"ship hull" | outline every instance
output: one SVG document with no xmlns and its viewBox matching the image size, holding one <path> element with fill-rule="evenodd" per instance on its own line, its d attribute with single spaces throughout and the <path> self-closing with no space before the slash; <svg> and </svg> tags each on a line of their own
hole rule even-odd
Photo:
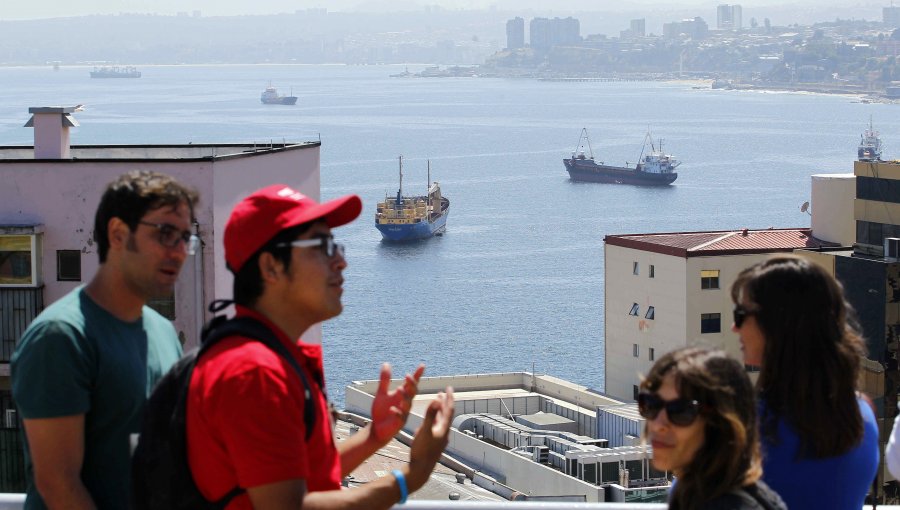
<svg viewBox="0 0 900 510">
<path fill-rule="evenodd" d="M 292 96 L 282 96 L 277 98 L 271 99 L 261 99 L 262 104 L 277 105 L 294 105 L 297 103 L 298 97 Z"/>
<path fill-rule="evenodd" d="M 118 73 L 100 72 L 95 72 L 93 71 L 89 73 L 91 78 L 109 79 L 130 78 L 141 78 L 141 72 Z"/>
<path fill-rule="evenodd" d="M 385 241 L 398 242 L 404 242 L 415 241 L 430 238 L 445 231 L 447 218 L 449 214 L 449 201 L 445 197 L 442 201 L 442 209 L 441 213 L 430 219 L 408 224 L 376 223 L 376 227 L 381 233 Z"/>
<path fill-rule="evenodd" d="M 651 186 L 662 186 L 669 185 L 677 179 L 678 174 L 674 172 L 668 173 L 650 173 L 637 170 L 637 169 L 598 164 L 589 159 L 564 159 L 564 164 L 572 181 L 627 184 Z"/>
</svg>

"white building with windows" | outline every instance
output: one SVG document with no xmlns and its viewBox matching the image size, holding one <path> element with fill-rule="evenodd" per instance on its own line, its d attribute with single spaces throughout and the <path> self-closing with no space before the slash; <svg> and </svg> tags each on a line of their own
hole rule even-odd
<svg viewBox="0 0 900 510">
<path fill-rule="evenodd" d="M 777 229 L 755 230 L 744 229 L 728 231 L 612 235 L 605 236 L 605 394 L 628 402 L 636 399 L 640 375 L 648 372 L 656 358 L 674 349 L 688 345 L 702 345 L 721 348 L 740 359 L 741 353 L 737 335 L 732 332 L 730 286 L 741 270 L 775 253 L 790 253 L 797 249 L 826 250 L 839 245 L 812 237 L 811 229 Z"/>
</svg>

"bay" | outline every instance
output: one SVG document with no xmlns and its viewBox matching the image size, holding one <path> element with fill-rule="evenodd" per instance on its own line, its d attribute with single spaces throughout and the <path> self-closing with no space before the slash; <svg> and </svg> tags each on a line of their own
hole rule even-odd
<svg viewBox="0 0 900 510">
<path fill-rule="evenodd" d="M 24 126 L 30 106 L 86 104 L 72 137 L 72 144 L 268 142 L 321 140 L 322 195 L 325 200 L 349 193 L 360 194 L 365 205 L 361 219 L 335 233 L 348 247 L 343 314 L 324 326 L 327 381 L 336 402 L 342 405 L 344 386 L 353 380 L 377 378 L 379 362 L 392 361 L 396 372 L 412 371 L 419 362 L 427 364 L 426 375 L 534 370 L 603 390 L 604 235 L 628 233 L 809 226 L 809 217 L 798 209 L 810 197 L 810 174 L 851 172 L 859 136 L 872 117 L 885 142 L 885 156 L 893 159 L 900 133 L 897 104 L 866 104 L 851 96 L 699 90 L 690 82 L 565 83 L 482 78 L 396 79 L 387 77 L 403 68 L 384 66 L 259 66 L 146 66 L 139 80 L 90 80 L 87 67 L 0 68 L 0 145 L 31 145 L 33 132 Z M 384 244 L 374 226 L 374 205 L 397 189 L 397 155 L 404 155 L 404 191 L 425 191 L 427 159 L 452 205 L 446 235 L 413 245 Z M 683 162 L 674 186 L 655 188 L 570 182 L 561 161 L 572 153 L 582 127 L 588 128 L 596 159 L 615 164 L 637 161 L 645 131 L 664 139 L 665 149 Z M 299 97 L 296 107 L 260 105 L 258 96 L 268 82 Z"/>
</svg>

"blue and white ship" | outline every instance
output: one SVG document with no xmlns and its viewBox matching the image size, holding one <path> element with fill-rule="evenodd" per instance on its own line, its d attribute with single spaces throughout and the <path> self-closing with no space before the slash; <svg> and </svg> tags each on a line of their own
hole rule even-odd
<svg viewBox="0 0 900 510">
<path fill-rule="evenodd" d="M 402 189 L 402 155 L 399 159 L 400 165 L 400 186 L 395 197 L 386 196 L 384 201 L 378 203 L 375 218 L 376 227 L 386 241 L 411 241 L 429 238 L 435 235 L 441 235 L 445 231 L 447 218 L 449 211 L 449 199 L 442 196 L 439 182 L 430 182 L 430 161 L 428 165 L 428 190 L 427 195 L 412 196 L 403 196 Z"/>
</svg>

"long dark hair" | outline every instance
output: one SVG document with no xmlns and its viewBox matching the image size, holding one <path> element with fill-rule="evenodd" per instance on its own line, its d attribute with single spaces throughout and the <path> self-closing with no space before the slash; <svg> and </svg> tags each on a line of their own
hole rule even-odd
<svg viewBox="0 0 900 510">
<path fill-rule="evenodd" d="M 691 463 L 682 470 L 670 497 L 670 509 L 688 509 L 697 507 L 733 490 L 750 485 L 761 477 L 762 472 L 753 388 L 742 364 L 727 355 L 724 351 L 693 347 L 689 347 L 670 352 L 659 359 L 641 383 L 642 391 L 657 392 L 665 377 L 672 373 L 680 397 L 696 400 L 702 404 L 701 416 L 705 419 L 704 441 Z"/>
<path fill-rule="evenodd" d="M 856 326 L 852 308 L 845 300 L 841 285 L 819 265 L 795 256 L 779 256 L 754 265 L 741 272 L 731 289 L 733 302 L 749 305 L 764 337 L 763 362 L 757 384 L 759 395 L 765 403 L 761 424 L 763 437 L 774 443 L 778 442 L 778 420 L 783 418 L 796 433 L 800 440 L 799 458 L 822 458 L 843 454 L 859 444 L 864 432 L 855 392 L 865 346 Z"/>
</svg>

